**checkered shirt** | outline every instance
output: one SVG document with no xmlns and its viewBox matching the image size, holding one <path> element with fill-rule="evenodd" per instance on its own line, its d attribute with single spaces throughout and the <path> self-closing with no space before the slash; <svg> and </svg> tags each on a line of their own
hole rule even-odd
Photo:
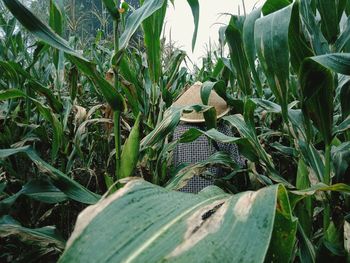
<svg viewBox="0 0 350 263">
<path fill-rule="evenodd" d="M 212 143 L 210 143 L 206 136 L 202 135 L 196 140 L 190 143 L 179 143 L 174 150 L 173 158 L 173 162 L 176 167 L 182 163 L 193 164 L 198 162 L 207 160 L 210 156 L 216 152 L 217 150 Z M 207 186 L 213 185 L 214 181 L 213 177 L 208 179 L 197 176 L 193 176 L 189 181 L 186 186 L 180 189 L 181 192 L 197 193 Z M 238 149 L 236 145 L 231 143 L 219 143 L 218 141 L 217 145 L 220 151 L 228 153 L 231 157 L 234 160 L 243 167 L 244 165 L 244 161 L 239 154 Z M 183 133 L 192 128 L 203 129 L 203 125 L 199 125 L 184 123 L 180 123 L 177 127 L 174 132 L 174 140 L 179 139 Z M 223 124 L 219 124 L 217 128 L 219 131 L 229 136 L 233 136 L 231 129 L 227 126 Z M 219 176 L 221 169 L 213 167 L 215 168 L 209 168 L 208 171 L 214 175 Z"/>
</svg>

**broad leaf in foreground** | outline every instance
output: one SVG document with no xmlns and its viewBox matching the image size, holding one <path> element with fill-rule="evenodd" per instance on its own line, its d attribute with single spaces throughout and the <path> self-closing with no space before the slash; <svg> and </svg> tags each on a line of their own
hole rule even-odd
<svg viewBox="0 0 350 263">
<path fill-rule="evenodd" d="M 214 186 L 207 188 L 197 195 L 170 191 L 153 185 L 142 180 L 133 180 L 122 189 L 93 206 L 89 207 L 79 215 L 75 230 L 67 243 L 66 249 L 59 262 L 205 262 L 263 262 L 269 247 L 272 235 L 277 238 L 268 252 L 279 258 L 284 257 L 287 261 L 294 244 L 288 248 L 279 246 L 281 242 L 279 233 L 274 232 L 274 226 L 281 217 L 290 222 L 291 213 L 284 186 L 277 185 L 254 192 L 246 192 L 232 196 L 224 193 Z M 294 229 L 290 228 L 287 232 L 293 240 Z M 276 217 L 277 212 L 281 215 Z"/>
</svg>

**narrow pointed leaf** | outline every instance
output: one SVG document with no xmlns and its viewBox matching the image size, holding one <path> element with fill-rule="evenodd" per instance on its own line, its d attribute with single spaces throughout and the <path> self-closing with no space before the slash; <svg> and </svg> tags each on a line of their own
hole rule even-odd
<svg viewBox="0 0 350 263">
<path fill-rule="evenodd" d="M 290 53 L 290 61 L 293 68 L 296 74 L 299 74 L 301 65 L 305 58 L 310 57 L 314 55 L 311 46 L 305 37 L 303 32 L 302 23 L 299 10 L 300 6 L 300 2 L 296 0 L 293 5 L 290 23 L 289 28 L 289 34 L 288 38 Z"/>
<path fill-rule="evenodd" d="M 253 145 L 245 138 L 241 138 L 233 137 L 226 135 L 215 129 L 211 129 L 207 131 L 203 131 L 199 129 L 196 129 L 192 128 L 187 131 L 181 136 L 180 141 L 182 143 L 191 142 L 197 139 L 199 136 L 204 135 L 213 140 L 223 143 L 234 143 L 238 146 L 240 154 L 241 154 L 251 161 L 254 162 L 258 161 L 259 159 L 257 152 Z"/>
<path fill-rule="evenodd" d="M 153 83 L 158 83 L 161 73 L 162 69 L 161 64 L 161 34 L 163 27 L 167 6 L 167 3 L 168 2 L 164 1 L 163 6 L 157 10 L 142 22 L 142 25 L 144 33 L 144 41 L 146 48 L 148 66 Z M 144 1 L 143 5 L 148 5 L 146 4 L 153 1 Z"/>
<path fill-rule="evenodd" d="M 242 35 L 241 31 L 233 23 L 227 26 L 225 33 L 226 39 L 230 48 L 230 57 L 233 64 L 237 72 L 237 78 L 239 87 L 244 94 L 248 95 L 252 94 L 252 90 L 250 78 L 250 73 L 248 61 L 246 55 L 244 51 Z"/>
<path fill-rule="evenodd" d="M 266 257 L 265 262 L 281 262 L 285 261 L 289 262 L 293 251 L 296 238 L 297 225 L 298 221 L 291 213 L 291 207 L 289 201 L 288 196 L 284 188 L 280 187 L 278 190 L 279 192 L 278 196 L 276 212 L 273 232 L 269 249 Z"/>
<path fill-rule="evenodd" d="M 256 50 L 254 41 L 252 41 L 254 38 L 254 33 L 255 23 L 258 18 L 260 18 L 261 14 L 261 9 L 259 8 L 255 10 L 254 10 L 249 14 L 245 20 L 243 30 L 243 40 L 244 48 L 250 68 L 251 69 L 254 80 L 259 96 L 262 96 L 263 93 L 261 81 L 260 82 L 259 76 L 256 69 L 255 68 L 256 54 Z"/>
<path fill-rule="evenodd" d="M 200 11 L 199 1 L 197 0 L 187 0 L 188 4 L 190 5 L 194 21 L 194 31 L 192 39 L 192 53 L 194 50 L 195 46 L 198 32 L 199 22 L 199 9 Z"/>
<path fill-rule="evenodd" d="M 255 24 L 255 44 L 262 67 L 263 70 L 266 76 L 270 87 L 282 108 L 282 113 L 285 120 L 287 119 L 288 88 L 289 74 L 289 47 L 288 41 L 289 27 L 293 5 L 290 5 L 279 10 L 264 17 L 258 19 Z"/>
<path fill-rule="evenodd" d="M 111 16 L 115 19 L 119 19 L 120 14 L 119 16 L 118 6 L 116 4 L 115 0 L 102 0 L 104 5 L 108 11 Z"/>
<path fill-rule="evenodd" d="M 26 97 L 26 94 L 22 91 L 18 89 L 10 89 L 6 90 L 0 91 L 0 101 L 11 99 L 18 98 L 22 98 Z"/>
<path fill-rule="evenodd" d="M 317 8 L 320 14 L 321 18 L 321 29 L 323 34 L 328 41 L 330 43 L 334 43 L 336 40 L 340 31 L 340 29 L 339 24 L 342 12 L 344 11 L 345 5 L 341 9 L 340 6 L 342 5 L 341 2 L 346 2 L 346 0 L 335 1 L 323 0 L 318 0 L 316 1 L 317 5 Z"/>
<path fill-rule="evenodd" d="M 65 245 L 65 242 L 61 236 L 57 233 L 56 228 L 52 226 L 48 226 L 40 228 L 32 229 L 21 226 L 20 223 L 15 220 L 10 216 L 7 215 L 0 218 L 0 237 L 7 237 L 13 235 L 19 237 L 19 239 L 30 244 L 39 244 L 44 247 L 54 246 L 62 251 Z"/>
<path fill-rule="evenodd" d="M 142 152 L 149 147 L 151 147 L 166 137 L 169 133 L 173 131 L 180 121 L 181 116 L 184 111 L 188 112 L 194 110 L 198 112 L 204 111 L 209 109 L 210 107 L 202 105 L 192 105 L 194 106 L 175 107 L 171 107 L 165 112 L 163 120 L 154 128 L 154 130 L 141 140 L 140 149 Z"/>
<path fill-rule="evenodd" d="M 236 128 L 243 138 L 246 138 L 254 149 L 259 160 L 258 161 L 266 167 L 269 171 L 268 176 L 273 180 L 277 182 L 282 183 L 288 187 L 292 187 L 292 185 L 278 174 L 275 169 L 273 164 L 272 159 L 267 153 L 260 143 L 256 134 L 255 127 L 252 127 L 250 124 L 246 123 L 242 115 L 236 114 L 237 115 L 226 116 L 222 118 Z"/>
<path fill-rule="evenodd" d="M 55 32 L 42 22 L 29 10 L 17 0 L 3 0 L 5 5 L 18 20 L 21 24 L 38 38 L 53 47 L 66 53 L 69 60 L 76 64 L 79 69 L 90 78 L 101 93 L 103 94 L 107 101 L 111 106 L 113 110 L 123 111 L 125 108 L 125 102 L 122 96 L 117 92 L 115 88 L 99 75 L 94 64 L 86 59 L 78 52 L 69 46 L 68 42 L 55 33 Z"/>
<path fill-rule="evenodd" d="M 309 144 L 301 140 L 299 140 L 300 151 L 302 155 L 304 160 L 308 166 L 312 168 L 316 175 L 318 180 L 321 182 L 323 181 L 324 169 L 325 169 L 324 164 L 322 160 L 322 158 L 320 154 L 315 148 L 312 144 Z"/>
<path fill-rule="evenodd" d="M 335 179 L 336 177 L 338 182 L 343 180 L 343 176 L 346 176 L 346 172 L 350 166 L 350 150 L 349 152 L 350 146 L 350 142 L 345 142 L 338 146 L 339 147 L 334 147 L 332 150 L 332 160 L 334 167 L 335 175 Z"/>
<path fill-rule="evenodd" d="M 164 0 L 145 0 L 143 5 L 132 13 L 128 18 L 125 27 L 125 29 L 123 33 L 120 38 L 119 47 L 121 50 L 126 48 L 133 34 L 134 34 L 141 24 L 141 23 L 164 5 Z"/>
<path fill-rule="evenodd" d="M 334 87 L 333 76 L 329 70 L 318 63 L 313 59 L 306 59 L 303 63 L 301 70 L 300 83 L 302 95 L 302 108 L 304 115 L 311 119 L 316 127 L 321 133 L 326 144 L 330 143 L 332 139 L 333 113 L 333 96 Z"/>
<path fill-rule="evenodd" d="M 334 71 L 334 72 L 346 75 L 350 75 L 350 54 L 348 53 L 332 53 L 334 54 L 330 54 L 312 57 L 313 60 L 319 63 L 325 67 Z"/>
<path fill-rule="evenodd" d="M 337 52 L 342 52 L 348 45 L 349 47 L 350 41 L 350 18 L 348 17 L 346 25 L 344 30 L 336 41 L 335 43 L 336 51 Z"/>
<path fill-rule="evenodd" d="M 21 190 L 7 198 L 0 201 L 0 214 L 4 214 L 13 204 L 21 195 L 23 195 L 36 200 L 40 201 L 44 203 L 53 203 L 51 204 L 62 202 L 68 199 L 68 198 L 64 193 L 54 186 L 47 180 L 37 179 L 39 180 L 33 180 L 24 185 Z"/>
<path fill-rule="evenodd" d="M 224 167 L 239 170 L 239 165 L 235 163 L 229 155 L 225 153 L 221 152 L 216 152 L 206 160 L 187 166 L 182 169 L 167 183 L 166 188 L 173 190 L 178 190 L 187 185 L 188 181 L 194 176 L 197 175 L 199 176 L 204 172 L 210 167 L 219 165 Z"/>
<path fill-rule="evenodd" d="M 91 192 L 87 189 L 63 173 L 59 170 L 53 167 L 40 158 L 34 150 L 28 146 L 23 147 L 11 149 L 0 149 L 0 158 L 6 158 L 12 155 L 20 153 L 24 153 L 35 163 L 38 168 L 48 175 L 55 186 L 63 192 L 70 198 L 79 202 L 90 204 L 94 204 L 99 200 L 100 196 Z"/>
<path fill-rule="evenodd" d="M 350 95 L 350 81 L 348 81 L 341 87 L 340 96 L 340 101 L 342 113 L 342 118 L 345 120 L 350 114 L 350 105 L 349 101 Z"/>
<path fill-rule="evenodd" d="M 268 16 L 267 15 L 277 11 L 291 4 L 292 2 L 292 0 L 267 0 L 264 4 L 262 8 L 262 13 L 263 11 L 264 16 Z"/>
<path fill-rule="evenodd" d="M 8 8 L 13 15 L 17 18 L 20 23 L 24 26 L 37 37 L 43 40 L 48 44 L 58 49 L 63 51 L 68 54 L 78 57 L 86 62 L 86 60 L 77 52 L 69 46 L 68 42 L 61 38 L 51 29 L 46 25 L 42 22 L 34 15 L 23 5 L 17 0 L 2 0 L 7 8 Z"/>
</svg>

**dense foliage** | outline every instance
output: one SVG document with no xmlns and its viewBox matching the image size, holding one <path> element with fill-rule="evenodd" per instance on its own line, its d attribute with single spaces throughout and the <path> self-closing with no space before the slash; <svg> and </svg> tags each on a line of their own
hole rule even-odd
<svg viewBox="0 0 350 263">
<path fill-rule="evenodd" d="M 141 0 L 138 9 L 115 0 L 86 1 L 79 8 L 91 10 L 90 5 L 102 10 L 103 20 L 77 32 L 78 18 L 72 15 L 77 1 L 48 1 L 48 26 L 17 0 L 1 0 L 0 5 L 0 150 L 0 261 L 56 261 L 61 254 L 60 262 L 87 261 L 116 261 L 156 262 L 164 260 L 186 262 L 247 262 L 313 262 L 321 260 L 348 261 L 350 257 L 349 233 L 350 153 L 350 109 L 348 103 L 350 96 L 350 22 L 350 2 L 346 0 L 334 1 L 302 0 L 267 0 L 262 7 L 245 16 L 232 16 L 229 24 L 219 29 L 219 50 L 209 51 L 201 66 L 193 75 L 180 66 L 187 55 L 183 51 L 165 46 L 161 36 L 168 0 Z M 224 153 L 218 152 L 204 162 L 176 167 L 171 166 L 171 153 L 176 144 L 194 141 L 202 135 L 219 142 L 236 144 L 247 163 L 246 167 L 240 167 Z M 202 104 L 179 108 L 170 106 L 186 86 L 196 80 L 204 82 L 201 90 L 204 103 L 213 89 L 231 106 L 231 112 L 221 120 L 232 127 L 236 137 L 224 135 L 215 129 L 217 123 L 215 109 Z M 206 167 L 222 166 L 228 175 L 216 179 L 216 185 L 196 195 L 175 192 L 194 175 L 207 176 Z M 177 141 L 171 141 L 171 133 L 179 122 L 182 111 L 204 111 L 207 131 L 191 129 Z M 196 0 L 188 0 L 194 19 L 193 48 L 196 40 L 200 2 Z M 131 39 L 139 29 L 143 38 Z M 229 56 L 225 58 L 223 50 L 226 45 L 229 49 Z M 73 230 L 77 216 L 87 205 L 91 205 L 81 213 Z"/>
</svg>

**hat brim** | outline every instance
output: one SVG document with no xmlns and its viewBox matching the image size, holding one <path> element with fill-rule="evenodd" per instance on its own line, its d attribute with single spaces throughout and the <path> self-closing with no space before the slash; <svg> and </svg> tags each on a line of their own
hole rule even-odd
<svg viewBox="0 0 350 263">
<path fill-rule="evenodd" d="M 197 119 L 191 118 L 187 118 L 183 116 L 180 119 L 181 121 L 189 123 L 201 123 L 205 122 L 204 115 L 203 118 L 198 119 L 197 117 Z M 227 109 L 217 116 L 217 120 L 218 119 L 222 117 L 227 114 L 230 110 L 228 107 Z"/>
</svg>

